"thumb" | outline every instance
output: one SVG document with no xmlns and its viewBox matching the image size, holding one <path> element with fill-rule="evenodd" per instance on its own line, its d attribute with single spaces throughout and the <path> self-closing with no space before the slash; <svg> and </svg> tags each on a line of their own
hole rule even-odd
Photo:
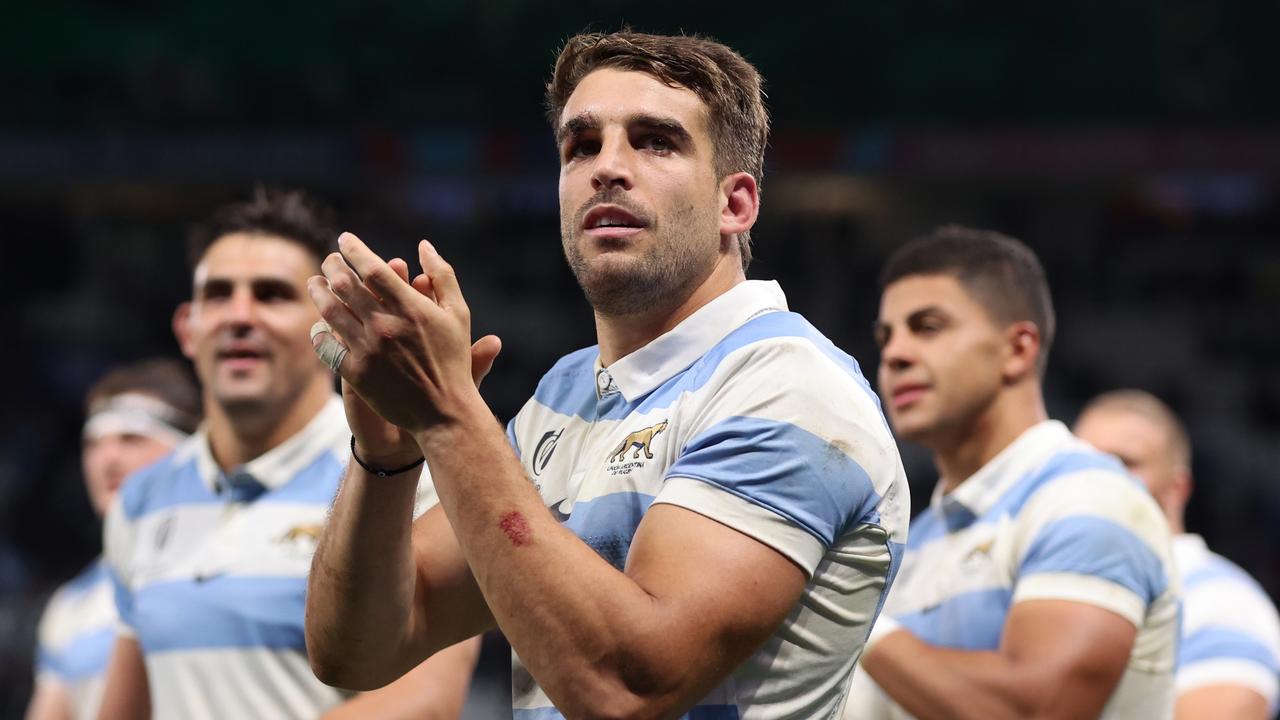
<svg viewBox="0 0 1280 720">
<path fill-rule="evenodd" d="M 501 350 L 501 340 L 495 335 L 486 335 L 475 342 L 471 348 L 472 370 L 473 380 L 478 388 L 490 371 L 497 356 Z"/>
</svg>

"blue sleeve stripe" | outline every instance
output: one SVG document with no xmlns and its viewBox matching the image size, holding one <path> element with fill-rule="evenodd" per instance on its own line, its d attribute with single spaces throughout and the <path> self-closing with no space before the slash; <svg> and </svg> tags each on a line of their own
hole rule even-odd
<svg viewBox="0 0 1280 720">
<path fill-rule="evenodd" d="M 145 586 L 137 592 L 135 601 L 138 639 L 146 653 L 182 650 L 228 648 L 259 648 L 305 652 L 303 621 L 306 586 L 306 577 L 239 577 L 219 576 L 204 581 L 178 580 Z"/>
<path fill-rule="evenodd" d="M 842 450 L 823 439 L 791 423 L 748 417 L 737 416 L 725 419 L 688 442 L 680 456 L 667 472 L 667 477 L 686 477 L 706 482 L 773 511 L 799 525 L 828 547 L 853 523 L 876 523 L 879 519 L 875 512 L 880 499 L 866 471 Z"/>
<path fill-rule="evenodd" d="M 1236 629 L 1217 626 L 1207 626 L 1198 630 L 1182 640 L 1178 654 L 1178 666 L 1184 667 L 1197 662 L 1218 659 L 1237 659 L 1255 662 L 1266 667 L 1274 673 L 1280 673 L 1280 658 L 1276 658 L 1266 645 L 1254 637 Z"/>
<path fill-rule="evenodd" d="M 922 640 L 934 645 L 960 650 L 994 650 L 998 647 L 1012 598 L 1012 591 L 1008 588 L 991 588 L 958 594 L 924 610 L 894 618 Z"/>
<path fill-rule="evenodd" d="M 80 681 L 105 672 L 116 635 L 114 627 L 103 627 L 77 636 L 69 643 L 55 652 L 41 652 L 41 668 L 49 671 L 68 683 Z"/>
<path fill-rule="evenodd" d="M 1032 542 L 1022 561 L 1018 574 L 1024 576 L 1040 573 L 1073 573 L 1098 577 L 1125 587 L 1149 604 L 1165 592 L 1168 584 L 1163 563 L 1141 538 L 1129 529 L 1111 520 L 1095 516 L 1078 515 L 1057 519 L 1043 527 Z"/>
</svg>

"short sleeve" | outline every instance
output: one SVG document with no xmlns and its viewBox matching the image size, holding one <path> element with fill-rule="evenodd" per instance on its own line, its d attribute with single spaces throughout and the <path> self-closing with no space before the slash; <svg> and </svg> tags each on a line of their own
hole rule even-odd
<svg viewBox="0 0 1280 720">
<path fill-rule="evenodd" d="M 126 636 L 134 637 L 133 593 L 128 581 L 132 574 L 130 566 L 132 554 L 132 524 L 126 514 L 122 500 L 123 494 L 119 492 L 109 507 L 104 520 L 103 540 L 104 554 L 103 559 L 111 586 L 119 619 L 117 628 L 119 633 Z"/>
<path fill-rule="evenodd" d="M 719 521 L 774 548 L 812 574 L 828 548 L 856 523 L 878 524 L 881 493 L 873 476 L 890 483 L 898 458 L 878 410 L 860 378 L 813 347 L 806 339 L 776 339 L 738 351 L 738 356 L 722 360 L 705 396 L 690 404 L 689 414 L 681 417 L 681 451 L 669 469 L 655 502 L 679 505 Z"/>
<path fill-rule="evenodd" d="M 1148 494 L 1127 477 L 1108 470 L 1086 470 L 1055 479 L 1032 498 L 1018 518 L 1015 539 L 1018 554 L 1014 602 L 1031 599 L 1062 599 L 1090 604 L 1115 612 L 1141 628 L 1148 608 L 1169 589 L 1171 575 L 1167 527 L 1158 508 Z"/>
</svg>

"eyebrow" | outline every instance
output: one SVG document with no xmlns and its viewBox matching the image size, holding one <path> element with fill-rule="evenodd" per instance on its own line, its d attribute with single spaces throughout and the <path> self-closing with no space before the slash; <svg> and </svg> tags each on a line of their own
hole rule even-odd
<svg viewBox="0 0 1280 720">
<path fill-rule="evenodd" d="M 282 294 L 296 296 L 298 292 L 293 283 L 281 278 L 267 277 L 255 277 L 248 281 L 252 292 L 259 293 L 265 291 L 273 291 Z M 237 281 L 229 277 L 210 276 L 195 289 L 200 294 L 206 294 L 211 290 L 227 290 L 233 287 Z"/>
<path fill-rule="evenodd" d="M 682 123 L 675 118 L 647 113 L 635 113 L 625 117 L 623 121 L 627 127 L 638 127 L 661 131 L 686 144 L 691 142 L 692 136 Z M 590 112 L 583 112 L 565 121 L 556 131 L 556 141 L 558 145 L 563 143 L 566 138 L 579 136 L 590 130 L 598 129 L 602 124 L 598 116 Z"/>
</svg>

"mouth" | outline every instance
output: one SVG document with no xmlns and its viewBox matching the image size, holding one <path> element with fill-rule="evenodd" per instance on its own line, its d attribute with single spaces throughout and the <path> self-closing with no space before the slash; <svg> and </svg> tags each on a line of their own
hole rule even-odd
<svg viewBox="0 0 1280 720">
<path fill-rule="evenodd" d="M 220 365 L 235 370 L 248 369 L 256 366 L 267 359 L 268 354 L 255 346 L 235 344 L 221 349 L 217 353 L 216 358 Z"/>
<path fill-rule="evenodd" d="M 611 239 L 619 239 L 634 236 L 649 225 L 646 221 L 620 206 L 612 204 L 604 204 L 593 207 L 584 217 L 582 227 L 586 234 L 594 238 Z"/>
<path fill-rule="evenodd" d="M 930 390 L 929 386 L 921 383 L 904 383 L 893 387 L 891 394 L 891 402 L 894 409 L 899 410 L 904 409 L 917 402 Z"/>
</svg>

